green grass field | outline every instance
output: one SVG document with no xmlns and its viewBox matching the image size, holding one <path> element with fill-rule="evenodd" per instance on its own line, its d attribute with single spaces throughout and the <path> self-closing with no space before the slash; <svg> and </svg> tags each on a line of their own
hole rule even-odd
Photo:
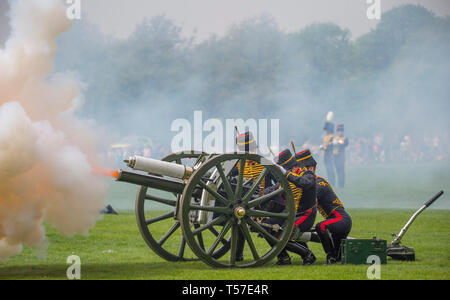
<svg viewBox="0 0 450 300">
<path fill-rule="evenodd" d="M 105 215 L 90 232 L 89 236 L 78 236 L 67 238 L 58 233 L 56 229 L 46 225 L 48 249 L 34 249 L 24 246 L 23 252 L 6 262 L 0 262 L 0 279 L 66 279 L 67 257 L 73 254 L 81 258 L 81 279 L 178 279 L 219 280 L 312 279 L 367 279 L 367 265 L 324 265 L 325 257 L 321 245 L 314 243 L 309 244 L 319 260 L 312 266 L 302 266 L 300 257 L 292 255 L 293 265 L 280 267 L 272 265 L 275 261 L 256 269 L 213 269 L 201 261 L 181 262 L 168 262 L 156 255 L 146 244 L 139 233 L 133 211 L 136 186 L 113 182 L 107 201 L 120 211 L 120 215 Z M 381 279 L 450 279 L 450 205 L 449 201 L 450 185 L 450 169 L 447 162 L 443 164 L 399 166 L 386 165 L 350 167 L 348 171 L 348 184 L 346 189 L 335 189 L 354 220 L 350 236 L 357 238 L 371 238 L 375 236 L 380 239 L 392 240 L 391 233 L 397 233 L 416 209 L 441 189 L 447 192 L 430 208 L 424 211 L 409 229 L 402 243 L 416 249 L 416 262 L 402 262 L 389 259 L 387 264 L 381 266 Z M 249 251 L 246 246 L 245 257 L 251 257 Z M 161 227 L 161 232 L 168 230 Z"/>
<path fill-rule="evenodd" d="M 66 279 L 66 270 L 69 265 L 65 263 L 68 256 L 74 254 L 81 258 L 81 279 L 196 279 L 200 280 L 223 279 L 262 280 L 275 279 L 366 279 L 367 265 L 324 265 L 325 256 L 320 244 L 310 243 L 311 247 L 318 259 L 314 266 L 302 266 L 300 257 L 292 256 L 294 265 L 281 267 L 271 264 L 255 269 L 213 269 L 200 261 L 188 262 L 167 262 L 152 252 L 146 245 L 137 229 L 134 214 L 128 213 L 117 215 L 106 215 L 92 230 L 88 237 L 78 236 L 71 238 L 62 237 L 55 229 L 47 226 L 48 245 L 46 261 L 37 258 L 35 249 L 25 248 L 22 254 L 15 256 L 5 263 L 0 263 L 0 279 Z M 413 262 L 405 262 L 389 260 L 387 264 L 381 266 L 381 279 L 450 279 L 450 211 L 442 210 L 430 210 L 424 212 L 409 230 L 403 241 L 407 245 L 415 248 L 417 261 Z M 399 230 L 414 211 L 354 209 L 350 211 L 355 225 L 350 235 L 359 238 L 370 238 L 374 236 L 391 241 L 390 234 Z"/>
</svg>

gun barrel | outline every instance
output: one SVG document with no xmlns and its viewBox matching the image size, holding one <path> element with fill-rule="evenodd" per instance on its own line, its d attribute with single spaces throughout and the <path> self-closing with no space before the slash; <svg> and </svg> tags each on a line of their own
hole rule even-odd
<svg viewBox="0 0 450 300">
<path fill-rule="evenodd" d="M 146 172 L 157 175 L 167 176 L 180 179 L 187 179 L 193 172 L 192 168 L 181 164 L 171 163 L 159 160 L 144 157 L 140 156 L 133 156 L 128 159 L 124 160 L 130 168 Z"/>
<path fill-rule="evenodd" d="M 116 181 L 125 182 L 157 189 L 173 193 L 182 193 L 184 189 L 185 185 L 179 180 L 167 178 L 163 178 L 159 176 L 151 175 L 138 174 L 138 173 L 121 170 L 119 170 L 119 174 Z"/>
</svg>

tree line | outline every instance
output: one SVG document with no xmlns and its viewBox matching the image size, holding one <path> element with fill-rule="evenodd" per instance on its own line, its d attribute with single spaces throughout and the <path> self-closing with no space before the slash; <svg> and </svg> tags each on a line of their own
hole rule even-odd
<svg viewBox="0 0 450 300">
<path fill-rule="evenodd" d="M 79 112 L 81 116 L 94 119 L 100 124 L 110 126 L 112 130 L 125 135 L 133 133 L 167 138 L 171 120 L 192 115 L 194 110 L 202 110 L 208 118 L 280 118 L 283 134 L 301 141 L 313 135 L 320 136 L 326 113 L 330 110 L 335 111 L 336 122 L 343 122 L 350 131 L 361 134 L 383 131 L 400 134 L 410 131 L 443 131 L 448 128 L 450 60 L 450 18 L 437 16 L 423 7 L 416 5 L 402 5 L 384 13 L 376 28 L 353 40 L 350 31 L 333 23 L 314 23 L 295 32 L 286 32 L 280 29 L 272 15 L 265 14 L 234 24 L 223 37 L 212 36 L 198 43 L 195 36 L 187 37 L 182 35 L 180 26 L 163 15 L 144 20 L 129 38 L 120 40 L 104 35 L 93 25 L 85 22 L 75 22 L 72 29 L 60 37 L 56 65 L 57 71 L 75 71 L 85 86 L 84 92 L 85 104 Z"/>
</svg>

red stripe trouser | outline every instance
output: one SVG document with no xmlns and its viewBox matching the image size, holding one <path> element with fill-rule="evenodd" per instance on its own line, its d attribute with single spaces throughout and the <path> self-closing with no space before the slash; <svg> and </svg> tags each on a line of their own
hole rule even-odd
<svg viewBox="0 0 450 300">
<path fill-rule="evenodd" d="M 310 230 L 313 226 L 316 218 L 317 210 L 315 206 L 302 213 L 297 214 L 294 227 L 295 226 L 297 226 L 301 232 L 305 232 Z"/>
</svg>

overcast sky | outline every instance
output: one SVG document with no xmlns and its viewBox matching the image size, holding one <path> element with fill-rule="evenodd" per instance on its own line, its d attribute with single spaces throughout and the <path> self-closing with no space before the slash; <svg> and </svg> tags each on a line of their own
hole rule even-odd
<svg viewBox="0 0 450 300">
<path fill-rule="evenodd" d="M 267 13 L 273 16 L 282 30 L 289 31 L 297 31 L 305 26 L 315 22 L 333 22 L 342 27 L 350 30 L 353 38 L 360 36 L 376 26 L 377 21 L 368 19 L 366 13 L 369 6 L 366 1 L 372 2 L 376 0 L 81 0 L 82 21 L 88 21 L 97 24 L 104 33 L 125 39 L 134 29 L 137 24 L 147 17 L 163 14 L 183 27 L 183 33 L 189 37 L 195 31 L 199 42 L 212 34 L 223 35 L 232 24 L 236 24 L 245 19 Z M 438 16 L 450 15 L 450 0 L 380 0 L 382 11 L 386 11 L 395 6 L 407 3 L 420 4 L 431 10 Z M 6 39 L 9 30 L 6 15 L 9 0 L 0 0 L 0 44 Z"/>
<path fill-rule="evenodd" d="M 125 0 L 82 0 L 83 17 L 99 25 L 103 32 L 120 37 L 127 37 L 138 23 L 144 18 L 160 14 L 164 14 L 183 27 L 184 34 L 191 35 L 195 29 L 199 40 L 203 39 L 212 34 L 223 35 L 233 23 L 237 23 L 247 18 L 265 13 L 273 15 L 281 29 L 287 31 L 295 31 L 309 24 L 316 22 L 334 22 L 344 28 L 350 29 L 353 38 L 370 31 L 377 24 L 376 20 L 369 20 L 366 14 L 368 7 L 373 0 Z M 450 15 L 450 0 L 380 0 L 382 11 L 386 11 L 395 6 L 407 3 L 420 4 L 431 10 L 438 16 Z"/>
</svg>

